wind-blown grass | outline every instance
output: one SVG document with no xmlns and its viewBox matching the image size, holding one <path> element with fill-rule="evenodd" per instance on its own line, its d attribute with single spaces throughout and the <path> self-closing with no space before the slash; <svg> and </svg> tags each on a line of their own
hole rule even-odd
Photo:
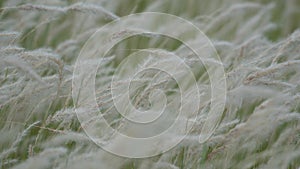
<svg viewBox="0 0 300 169">
<path fill-rule="evenodd" d="M 209 1 L 201 0 L 183 1 L 179 0 L 155 1 L 141 0 L 97 1 L 89 0 L 82 2 L 75 0 L 35 1 L 31 0 L 21 1 L 17 0 L 5 1 L 0 2 L 0 113 L 0 163 L 2 168 L 146 168 L 168 168 L 172 169 L 183 168 L 241 168 L 246 169 L 261 168 L 272 169 L 276 168 L 295 169 L 300 168 L 300 13 L 300 4 L 298 0 L 282 1 L 255 0 L 250 2 L 239 0 L 228 1 L 224 0 Z M 129 159 L 111 155 L 94 144 L 85 134 L 77 118 L 72 97 L 72 79 L 74 65 L 81 49 L 88 38 L 100 27 L 113 20 L 129 14 L 144 11 L 149 11 L 171 13 L 189 20 L 206 33 L 213 43 L 224 65 L 227 81 L 227 100 L 221 123 L 214 134 L 207 142 L 200 144 L 198 139 L 205 117 L 200 116 L 191 132 L 179 145 L 164 154 L 144 159 Z M 203 93 L 210 93 L 209 81 L 204 65 L 195 61 L 193 54 L 186 50 L 180 42 L 160 36 L 141 35 L 130 38 L 113 48 L 105 62 L 101 62 L 101 71 L 97 72 L 96 89 L 98 104 L 108 122 L 114 127 L 120 130 L 125 130 L 122 125 L 124 122 L 113 105 L 109 81 L 118 64 L 129 54 L 136 49 L 151 47 L 163 48 L 161 54 L 170 52 L 182 57 L 188 65 L 192 65 Z M 162 89 L 168 93 L 167 97 L 172 98 L 174 93 L 178 92 L 175 83 L 169 76 L 155 72 L 147 72 L 136 77 L 131 93 L 132 100 L 137 108 L 145 109 L 149 108 L 150 93 L 156 89 Z M 208 94 L 203 94 L 199 112 L 206 112 L 210 103 Z M 151 65 L 150 61 L 144 61 L 141 68 Z M 177 29 L 171 26 L 160 29 Z M 124 80 L 117 83 L 126 83 Z"/>
</svg>

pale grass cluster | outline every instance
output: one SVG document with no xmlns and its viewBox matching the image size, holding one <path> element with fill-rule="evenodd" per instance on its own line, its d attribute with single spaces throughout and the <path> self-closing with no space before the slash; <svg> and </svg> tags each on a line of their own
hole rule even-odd
<svg viewBox="0 0 300 169">
<path fill-rule="evenodd" d="M 88 0 L 80 2 L 79 0 L 40 0 L 5 0 L 0 2 L 0 146 L 0 167 L 5 168 L 61 168 L 146 169 L 207 169 L 252 169 L 256 168 L 269 169 L 298 169 L 300 165 L 300 18 L 300 0 L 256 0 L 252 1 L 240 0 L 152 0 Z M 84 132 L 77 118 L 72 97 L 72 82 L 74 65 L 81 49 L 89 37 L 100 27 L 111 21 L 129 14 L 148 11 L 170 13 L 189 20 L 202 30 L 211 40 L 223 63 L 226 74 L 227 88 L 227 99 L 221 122 L 213 135 L 207 142 L 200 144 L 198 140 L 203 121 L 210 106 L 210 88 L 208 75 L 203 64 L 196 61 L 193 53 L 186 51 L 181 42 L 165 37 L 146 34 L 129 38 L 113 48 L 100 66 L 95 84 L 98 105 L 106 119 L 112 127 L 126 133 L 127 128 L 123 128 L 123 120 L 114 107 L 109 83 L 116 68 L 126 56 L 138 49 L 159 48 L 163 51 L 175 54 L 183 58 L 186 64 L 191 66 L 203 93 L 199 113 L 203 115 L 196 119 L 194 127 L 181 143 L 171 150 L 158 156 L 142 159 L 122 158 L 106 152 L 93 143 Z M 132 82 L 131 100 L 138 109 L 145 110 L 150 107 L 153 100 L 151 93 L 157 89 L 164 90 L 171 104 L 178 89 L 174 80 L 166 74 L 151 71 L 138 74 Z M 180 28 L 170 26 L 160 28 L 175 31 Z M 145 61 L 140 67 L 145 67 L 149 62 Z M 113 133 L 109 133 L 109 139 L 113 139 Z M 152 19 L 149 24 L 157 25 Z M 190 39 L 197 43 L 197 39 Z M 126 81 L 119 81 L 120 85 Z"/>
</svg>

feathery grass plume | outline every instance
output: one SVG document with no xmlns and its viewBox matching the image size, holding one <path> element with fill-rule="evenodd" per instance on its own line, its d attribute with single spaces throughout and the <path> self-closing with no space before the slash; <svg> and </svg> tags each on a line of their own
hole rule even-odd
<svg viewBox="0 0 300 169">
<path fill-rule="evenodd" d="M 28 4 L 22 5 L 15 8 L 22 10 L 32 10 L 45 11 L 64 12 L 74 11 L 85 12 L 90 12 L 95 14 L 101 12 L 99 13 L 104 13 L 105 17 L 108 19 L 115 20 L 113 19 L 118 19 L 119 17 L 100 6 L 95 4 L 81 3 L 75 3 L 70 6 L 66 7 L 60 7 L 45 5 L 38 5 Z"/>
</svg>

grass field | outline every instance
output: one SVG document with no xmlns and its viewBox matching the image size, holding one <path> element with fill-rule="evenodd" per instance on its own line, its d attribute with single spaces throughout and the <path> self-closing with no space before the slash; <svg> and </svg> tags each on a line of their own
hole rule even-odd
<svg viewBox="0 0 300 169">
<path fill-rule="evenodd" d="M 1 168 L 32 169 L 55 168 L 88 169 L 218 169 L 299 169 L 300 163 L 300 0 L 129 0 L 0 0 L 0 164 Z M 198 102 L 195 98 L 188 95 L 181 100 L 177 99 L 181 92 L 180 84 L 186 89 L 183 93 L 194 92 L 192 87 L 195 82 L 200 88 L 201 99 L 192 128 L 180 143 L 168 151 L 148 158 L 126 158 L 109 153 L 94 143 L 85 131 L 95 132 L 104 140 L 114 141 L 114 150 L 121 152 L 149 151 L 141 145 L 130 144 L 108 132 L 105 127 L 97 124 L 91 128 L 85 127 L 79 119 L 90 111 L 80 104 L 74 98 L 74 90 L 84 93 L 83 89 L 74 87 L 75 70 L 78 57 L 83 49 L 92 55 L 97 47 L 83 48 L 87 41 L 102 26 L 128 15 L 143 12 L 158 12 L 170 14 L 180 17 L 192 23 L 208 37 L 217 52 L 225 72 L 226 84 L 226 101 L 218 124 L 210 138 L 204 142 L 198 142 L 210 110 L 214 111 L 211 91 L 213 90 L 208 72 L 215 73 L 219 69 L 208 68 L 198 60 L 194 53 L 188 50 L 183 42 L 173 38 L 145 33 L 132 36 L 113 46 L 104 58 L 97 58 L 92 62 L 101 63 L 96 73 L 95 92 L 97 105 L 103 116 L 112 128 L 133 137 L 146 137 L 164 131 L 174 120 L 181 103 Z M 151 110 L 151 106 L 166 104 L 168 109 L 167 116 L 153 128 L 138 128 L 124 120 L 118 111 L 112 91 L 121 94 L 128 81 L 130 81 L 129 100 L 135 108 L 142 111 Z M 203 39 L 185 34 L 188 28 L 168 22 L 147 18 L 139 18 L 133 21 L 154 28 L 163 32 L 177 33 L 195 48 L 200 50 Z M 108 39 L 117 39 L 125 33 L 144 30 L 130 30 L 125 24 L 124 28 L 116 28 L 108 31 L 107 35 Z M 149 68 L 157 63 L 164 69 L 173 71 L 182 83 L 178 84 L 170 74 L 157 71 L 144 71 L 145 67 Z M 177 55 L 189 68 L 194 78 L 182 73 L 183 67 L 177 67 L 172 55 Z M 140 49 L 159 48 L 153 55 L 159 55 L 158 59 L 143 50 L 140 54 L 150 60 L 138 60 L 134 54 Z M 177 117 L 184 122 L 191 115 L 183 109 L 183 114 Z M 150 150 L 157 152 L 165 145 L 160 142 Z M 171 141 L 182 136 L 171 133 L 167 138 Z M 111 81 L 117 72 L 117 80 L 113 86 Z M 178 134 L 183 127 L 178 125 Z M 120 101 L 123 107 L 128 103 Z M 109 35 L 110 31 L 118 34 Z M 134 72 L 139 72 L 133 75 L 126 76 Z M 213 57 L 212 62 L 218 62 Z"/>
</svg>

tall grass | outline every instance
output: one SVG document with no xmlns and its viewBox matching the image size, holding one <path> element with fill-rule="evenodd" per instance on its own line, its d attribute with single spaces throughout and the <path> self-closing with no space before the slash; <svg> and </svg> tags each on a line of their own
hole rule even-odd
<svg viewBox="0 0 300 169">
<path fill-rule="evenodd" d="M 296 169 L 300 167 L 300 17 L 300 1 L 264 0 L 247 1 L 241 0 L 218 0 L 214 1 L 196 0 L 183 1 L 179 0 L 120 0 L 116 1 L 100 0 L 89 0 L 82 2 L 75 0 L 36 1 L 32 0 L 5 0 L 0 2 L 0 124 L 0 164 L 2 168 L 139 168 L 168 168 L 172 169 L 183 168 L 210 168 L 247 169 L 260 168 L 273 169 L 277 168 Z M 192 130 L 179 145 L 167 152 L 150 158 L 140 159 L 132 159 L 115 156 L 103 150 L 93 143 L 84 132 L 77 118 L 72 97 L 72 82 L 74 66 L 78 55 L 85 42 L 99 27 L 128 14 L 148 11 L 170 13 L 187 19 L 204 31 L 212 41 L 224 65 L 227 83 L 227 98 L 222 120 L 211 138 L 206 143 L 199 143 L 198 140 L 204 117 L 197 119 Z M 114 106 L 109 82 L 117 67 L 125 57 L 138 49 L 149 48 L 161 48 L 161 54 L 175 54 L 184 58 L 187 64 L 192 65 L 203 94 L 199 112 L 206 112 L 209 106 L 209 80 L 204 64 L 195 61 L 195 56 L 180 42 L 163 36 L 142 35 L 129 38 L 114 47 L 105 61 L 101 63 L 95 83 L 97 101 L 107 121 L 115 128 L 126 133 L 127 128 L 123 127 L 124 122 Z M 151 93 L 157 89 L 166 91 L 167 97 L 173 99 L 173 94 L 179 91 L 174 80 L 166 74 L 155 72 L 148 72 L 139 75 L 133 82 L 132 101 L 136 107 L 143 110 L 151 106 Z M 179 29 L 171 26 L 162 28 L 171 31 Z M 146 60 L 140 68 L 153 64 Z M 156 25 L 155 21 L 149 20 L 149 24 Z M 134 151 L 134 146 L 126 149 Z M 120 85 L 127 81 L 119 81 Z M 137 63 L 131 62 L 133 67 Z M 121 149 L 124 144 L 120 142 Z"/>
</svg>

